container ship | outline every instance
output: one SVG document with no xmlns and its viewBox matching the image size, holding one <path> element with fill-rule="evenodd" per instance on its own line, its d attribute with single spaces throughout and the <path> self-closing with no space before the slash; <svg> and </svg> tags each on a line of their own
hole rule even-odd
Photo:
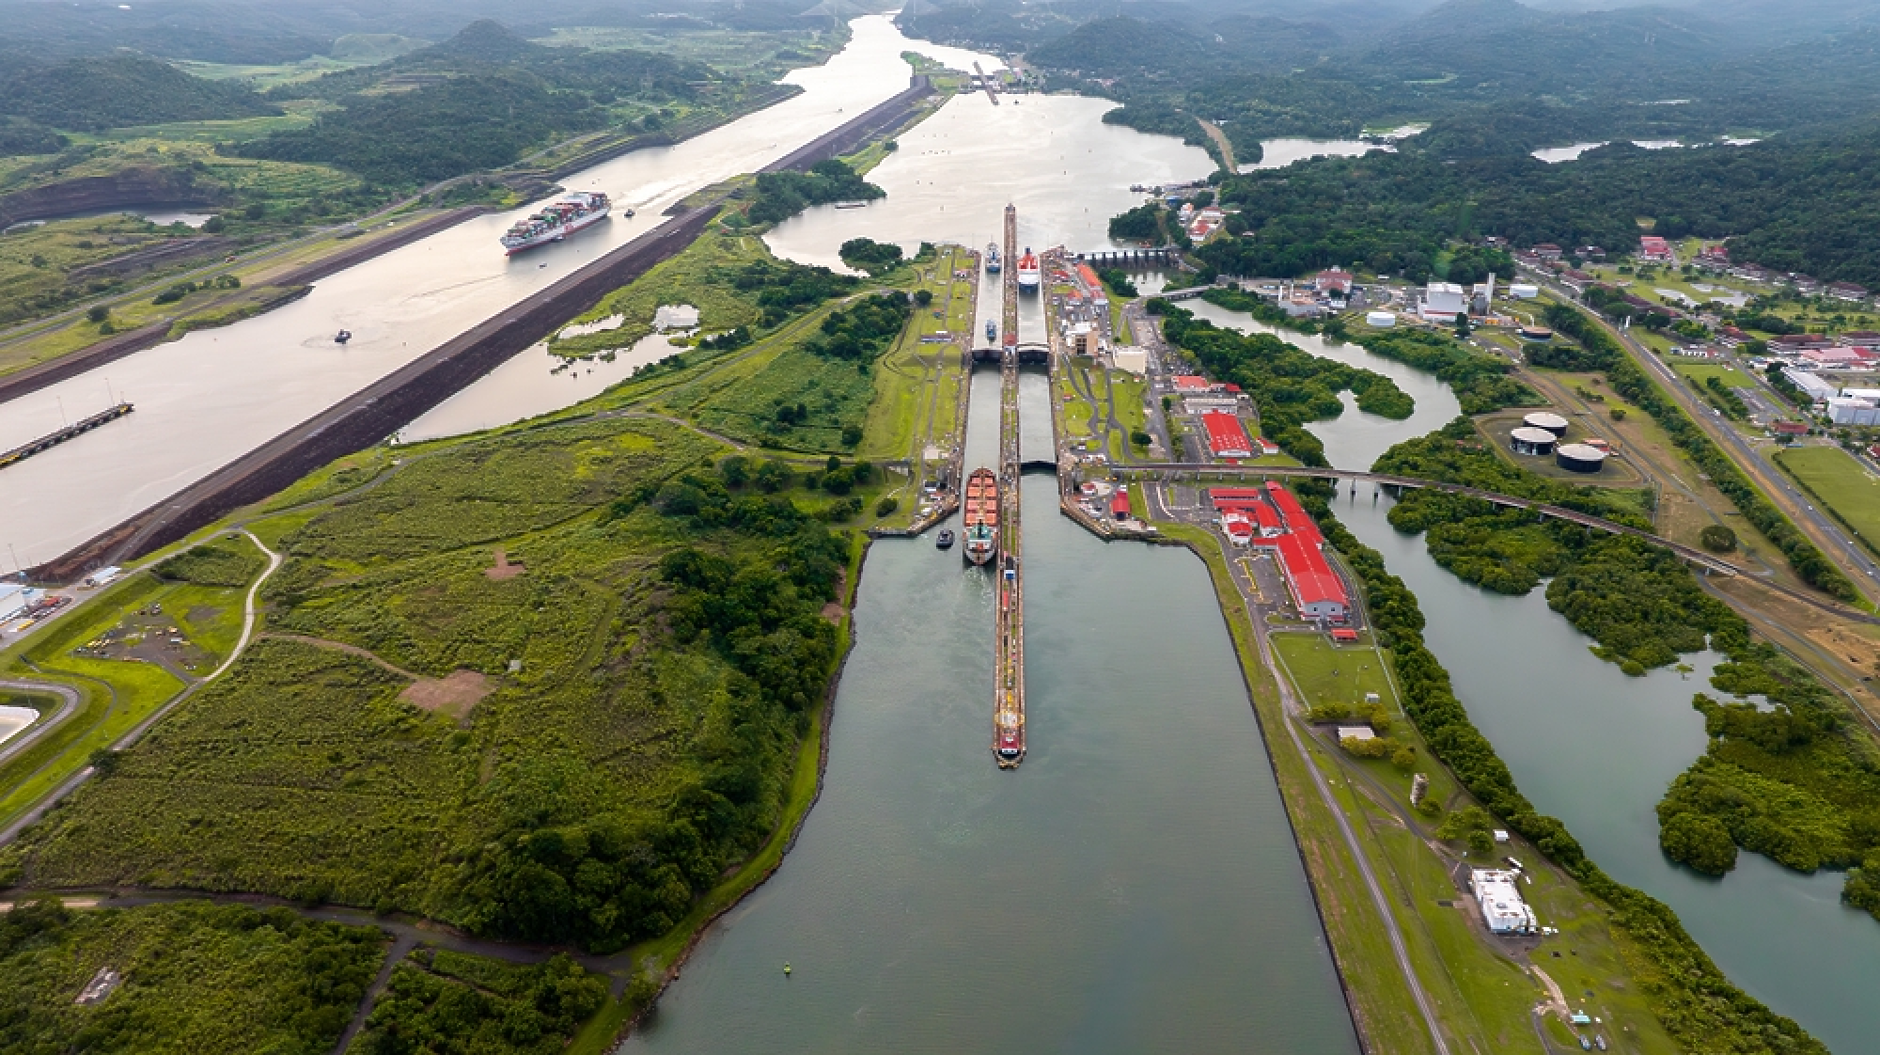
<svg viewBox="0 0 1880 1055">
<path fill-rule="evenodd" d="M 999 251 L 995 243 L 989 243 L 986 250 L 985 263 L 985 271 L 990 274 L 998 274 L 1001 270 L 1001 261 Z"/>
<path fill-rule="evenodd" d="M 597 192 L 574 192 L 552 203 L 541 210 L 515 223 L 501 238 L 501 243 L 509 255 L 548 243 L 557 241 L 598 221 L 608 215 L 612 204 L 606 194 Z"/>
<path fill-rule="evenodd" d="M 1033 254 L 1030 247 L 1026 247 L 1024 253 L 1019 259 L 1017 265 L 1017 278 L 1018 286 L 1021 291 L 1035 291 L 1040 287 L 1041 269 L 1038 257 Z"/>
<path fill-rule="evenodd" d="M 999 522 L 999 496 L 997 479 L 992 470 L 982 467 L 974 470 L 969 476 L 964 493 L 963 509 L 964 513 L 964 555 L 976 565 L 986 565 L 997 551 L 997 534 Z"/>
</svg>

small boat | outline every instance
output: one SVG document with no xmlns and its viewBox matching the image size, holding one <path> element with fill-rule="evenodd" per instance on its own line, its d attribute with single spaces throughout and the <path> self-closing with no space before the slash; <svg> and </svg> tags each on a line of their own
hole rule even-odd
<svg viewBox="0 0 1880 1055">
<path fill-rule="evenodd" d="M 985 271 L 990 274 L 1000 273 L 1001 269 L 1000 253 L 995 243 L 989 243 L 987 247 L 984 266 Z"/>
<path fill-rule="evenodd" d="M 631 208 L 624 209 L 624 218 L 632 219 L 635 215 L 635 210 Z"/>
<path fill-rule="evenodd" d="M 345 329 L 340 329 L 334 337 L 334 342 L 343 345 L 350 341 L 352 335 L 350 331 Z"/>
<path fill-rule="evenodd" d="M 839 210 L 867 208 L 868 203 L 866 200 L 849 200 L 835 202 L 833 207 Z"/>
<path fill-rule="evenodd" d="M 944 529 L 939 533 L 936 543 L 936 547 L 942 550 L 951 548 L 955 541 L 955 533 L 950 529 Z"/>
</svg>

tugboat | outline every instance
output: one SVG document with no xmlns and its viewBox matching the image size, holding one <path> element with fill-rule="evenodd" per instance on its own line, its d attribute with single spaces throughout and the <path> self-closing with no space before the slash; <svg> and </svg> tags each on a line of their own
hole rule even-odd
<svg viewBox="0 0 1880 1055">
<path fill-rule="evenodd" d="M 974 470 L 969 476 L 964 493 L 963 516 L 965 541 L 964 554 L 974 565 L 986 565 L 997 551 L 997 536 L 1000 500 L 996 476 L 991 469 L 982 467 Z"/>
<path fill-rule="evenodd" d="M 943 529 L 939 534 L 935 544 L 937 548 L 943 550 L 951 548 L 955 541 L 955 533 L 950 529 Z"/>
<path fill-rule="evenodd" d="M 989 274 L 998 274 L 1001 270 L 1001 263 L 999 251 L 995 243 L 988 243 L 985 260 L 985 271 Z"/>
<path fill-rule="evenodd" d="M 350 341 L 352 335 L 350 331 L 345 329 L 341 329 L 337 333 L 334 338 L 335 343 L 343 345 Z"/>
</svg>

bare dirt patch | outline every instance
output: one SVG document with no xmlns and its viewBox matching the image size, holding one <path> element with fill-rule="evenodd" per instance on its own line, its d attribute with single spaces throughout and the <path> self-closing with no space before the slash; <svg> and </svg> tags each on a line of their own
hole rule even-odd
<svg viewBox="0 0 1880 1055">
<path fill-rule="evenodd" d="M 484 574 L 490 579 L 496 581 L 504 581 L 521 575 L 527 570 L 524 564 L 517 562 L 512 564 L 505 550 L 499 548 L 493 551 L 494 566 L 485 570 Z"/>
<path fill-rule="evenodd" d="M 441 679 L 422 678 L 415 681 L 402 692 L 399 698 L 424 710 L 444 713 L 459 719 L 466 717 L 477 703 L 495 688 L 490 678 L 478 672 L 459 669 Z"/>
</svg>

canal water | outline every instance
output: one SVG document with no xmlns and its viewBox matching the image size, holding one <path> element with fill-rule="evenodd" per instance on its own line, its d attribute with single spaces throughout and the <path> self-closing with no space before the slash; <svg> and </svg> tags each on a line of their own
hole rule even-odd
<svg viewBox="0 0 1880 1055">
<path fill-rule="evenodd" d="M 1000 66 L 996 58 L 906 39 L 885 17 L 856 18 L 849 46 L 822 66 L 793 71 L 785 80 L 805 88 L 804 94 L 675 146 L 638 151 L 568 177 L 566 188 L 606 190 L 616 201 L 614 216 L 575 238 L 505 259 L 496 240 L 523 210 L 479 217 L 322 280 L 307 298 L 229 327 L 200 331 L 5 404 L 0 414 L 0 450 L 105 407 L 113 396 L 136 402 L 136 413 L 0 473 L 0 544 L 10 544 L 23 565 L 44 562 L 186 486 L 479 322 L 522 300 L 660 223 L 663 208 L 702 185 L 756 169 L 906 88 L 910 70 L 900 54 L 914 50 L 962 68 Z M 355 335 L 345 347 L 331 341 L 342 327 Z"/>
<path fill-rule="evenodd" d="M 1450 671 L 1459 696 L 1539 811 L 1560 817 L 1605 871 L 1669 904 L 1690 933 L 1733 981 L 1780 1013 L 1793 1017 L 1837 1052 L 1871 1051 L 1880 1029 L 1880 1006 L 1870 998 L 1874 979 L 1880 979 L 1880 923 L 1840 902 L 1841 873 L 1798 875 L 1754 854 L 1740 854 L 1738 868 L 1721 881 L 1707 879 L 1667 862 L 1659 849 L 1655 806 L 1672 780 L 1705 750 L 1704 720 L 1689 702 L 1696 691 L 1712 692 L 1707 677 L 1720 657 L 1707 653 L 1684 657 L 1695 669 L 1688 679 L 1669 669 L 1632 679 L 1590 653 L 1593 642 L 1547 606 L 1542 589 L 1516 599 L 1470 587 L 1433 562 L 1421 537 L 1398 534 L 1385 520 L 1391 501 L 1361 483 L 1355 496 L 1347 484 L 1336 507 L 1341 520 L 1414 590 L 1426 617 L 1428 645 Z M 1339 468 L 1368 468 L 1390 444 L 1434 430 L 1458 413 L 1452 392 L 1430 374 L 1373 355 L 1360 347 L 1290 332 L 1281 337 L 1308 350 L 1389 375 L 1418 402 L 1410 420 L 1397 423 L 1347 407 L 1345 416 L 1308 427 L 1324 441 L 1328 459 Z M 1193 300 L 1184 304 L 1219 325 L 1272 331 L 1244 315 Z"/>
<path fill-rule="evenodd" d="M 1016 772 L 1000 772 L 990 756 L 991 578 L 922 540 L 879 542 L 868 556 L 855 611 L 856 645 L 838 687 L 824 793 L 779 873 L 715 927 L 625 1051 L 694 1053 L 1259 1051 L 1278 1055 L 1356 1052 L 1356 1040 L 1205 567 L 1187 551 L 1102 543 L 1058 514 L 1052 477 L 1024 479 L 1029 757 Z M 971 457 L 987 460 L 996 450 L 998 375 L 988 369 L 974 377 Z M 1037 399 L 1025 399 L 1025 416 L 1045 414 Z"/>
</svg>

